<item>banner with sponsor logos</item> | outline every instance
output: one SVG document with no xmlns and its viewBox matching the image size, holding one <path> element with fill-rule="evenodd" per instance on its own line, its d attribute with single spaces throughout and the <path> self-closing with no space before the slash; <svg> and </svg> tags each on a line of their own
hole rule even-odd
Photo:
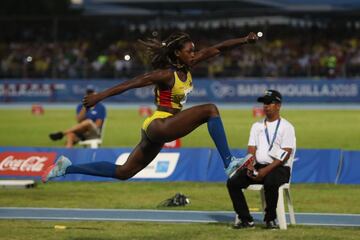
<svg viewBox="0 0 360 240">
<path fill-rule="evenodd" d="M 341 159 L 341 150 L 331 149 L 317 149 L 319 150 L 311 149 L 303 149 L 301 150 L 297 150 L 296 155 L 294 159 L 293 166 L 292 177 L 291 182 L 296 183 L 335 183 L 338 173 L 340 163 Z"/>
<path fill-rule="evenodd" d="M 320 80 L 298 79 L 265 80 L 263 79 L 241 80 L 222 80 L 194 79 L 194 89 L 187 98 L 190 103 L 208 102 L 223 103 L 254 103 L 258 96 L 262 95 L 266 89 L 275 89 L 280 91 L 283 95 L 285 102 L 294 103 L 360 103 L 360 80 Z M 93 86 L 98 92 L 120 83 L 122 80 L 0 80 L 0 102 L 80 102 L 88 86 Z M 114 96 L 107 100 L 109 102 L 132 103 L 152 103 L 154 94 L 152 87 L 147 87 L 130 90 L 120 95 Z"/>
<path fill-rule="evenodd" d="M 341 163 L 339 171 L 341 171 L 340 172 L 337 183 L 342 184 L 360 184 L 360 171 L 359 173 L 360 167 L 360 151 L 344 151 L 343 154 L 343 160 Z"/>
<path fill-rule="evenodd" d="M 56 158 L 57 153 L 52 151 L 53 152 L 38 152 L 26 151 L 22 152 L 14 151 L 5 151 L 0 153 L 0 175 L 5 176 L 24 176 L 39 177 L 44 170 L 48 167 L 53 164 L 53 163 Z"/>
<path fill-rule="evenodd" d="M 341 159 L 341 150 L 337 150 L 327 149 L 324 150 L 320 149 L 317 150 L 313 149 L 309 150 L 305 149 L 301 149 L 296 151 L 296 155 L 293 162 L 293 167 L 291 181 L 293 183 L 335 183 L 338 174 L 338 170 Z M 208 181 L 226 181 L 226 176 L 223 171 L 218 170 L 222 168 L 222 164 L 220 160 L 220 156 L 214 148 L 212 153 L 207 177 Z M 236 156 L 243 156 L 246 154 L 246 150 L 233 149 L 232 153 Z"/>
<path fill-rule="evenodd" d="M 47 167 L 54 163 L 55 159 L 60 155 L 64 155 L 70 158 L 74 164 L 80 164 L 98 161 L 106 161 L 115 163 L 120 165 L 125 162 L 131 150 L 130 148 L 119 148 L 81 149 L 49 148 L 25 147 L 0 147 L 0 178 L 28 178 L 40 180 L 40 176 Z M 182 148 L 180 149 L 163 149 L 153 161 L 148 166 L 133 177 L 130 181 L 192 181 L 225 182 L 227 178 L 224 172 L 224 167 L 221 159 L 218 153 L 215 149 L 205 148 Z M 328 149 L 320 150 L 301 149 L 296 151 L 296 156 L 294 160 L 291 183 L 333 183 L 356 184 L 360 184 L 359 173 L 358 175 L 360 151 L 345 151 Z M 110 181 L 115 179 L 82 175 L 78 174 L 71 174 L 64 177 L 56 178 L 55 181 Z M 239 149 L 232 149 L 233 154 L 237 156 L 245 156 L 245 150 Z"/>
<path fill-rule="evenodd" d="M 65 155 L 75 164 L 80 164 L 98 161 L 106 161 L 115 163 L 119 165 L 123 164 L 132 150 L 129 148 L 124 148 L 108 149 L 104 148 L 98 149 L 67 149 L 63 148 L 13 147 L 0 147 L 0 178 L 18 177 L 22 178 L 27 177 L 39 179 L 47 167 L 54 163 L 55 159 L 61 155 Z M 165 149 L 144 169 L 133 177 L 131 180 L 173 181 L 207 181 L 207 168 L 210 157 L 211 150 L 206 148 L 198 149 Z M 72 174 L 61 178 L 55 179 L 61 181 L 107 181 L 112 179 L 76 174 Z"/>
</svg>

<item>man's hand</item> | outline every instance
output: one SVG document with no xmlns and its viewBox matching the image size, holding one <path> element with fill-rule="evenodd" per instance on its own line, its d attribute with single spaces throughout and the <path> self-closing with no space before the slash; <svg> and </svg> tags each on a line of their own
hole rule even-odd
<svg viewBox="0 0 360 240">
<path fill-rule="evenodd" d="M 87 95 L 83 98 L 82 103 L 84 107 L 88 109 L 89 108 L 95 105 L 101 100 L 99 96 L 99 94 L 89 94 L 91 95 Z"/>
<path fill-rule="evenodd" d="M 267 175 L 267 171 L 263 168 L 262 168 L 258 170 L 257 171 L 257 175 L 255 176 L 251 174 L 252 175 L 248 174 L 248 175 L 251 179 L 257 182 L 261 182 L 266 175 Z"/>
<path fill-rule="evenodd" d="M 254 173 L 256 170 L 253 165 L 254 164 L 249 164 L 247 167 L 247 176 L 250 177 L 254 177 Z"/>
<path fill-rule="evenodd" d="M 250 32 L 246 37 L 247 41 L 247 43 L 253 44 L 256 43 L 257 39 L 258 41 L 258 37 L 254 32 Z"/>
</svg>

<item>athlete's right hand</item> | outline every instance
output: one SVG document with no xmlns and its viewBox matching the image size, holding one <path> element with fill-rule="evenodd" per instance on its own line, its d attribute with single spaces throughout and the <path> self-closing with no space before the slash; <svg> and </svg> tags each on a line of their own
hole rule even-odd
<svg viewBox="0 0 360 240">
<path fill-rule="evenodd" d="M 257 39 L 258 41 L 258 37 L 254 32 L 250 32 L 246 37 L 247 41 L 247 43 L 253 44 L 256 43 Z"/>
<path fill-rule="evenodd" d="M 97 94 L 89 94 L 91 95 L 87 95 L 83 98 L 82 103 L 85 108 L 89 108 L 93 106 L 98 102 L 100 101 L 99 95 Z"/>
</svg>

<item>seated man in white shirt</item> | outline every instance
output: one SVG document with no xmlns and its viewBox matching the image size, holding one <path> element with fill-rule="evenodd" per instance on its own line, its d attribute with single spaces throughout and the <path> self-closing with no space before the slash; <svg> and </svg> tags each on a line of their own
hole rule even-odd
<svg viewBox="0 0 360 240">
<path fill-rule="evenodd" d="M 251 184 L 264 184 L 266 207 L 264 220 L 268 229 L 273 229 L 278 227 L 276 223 L 276 210 L 278 198 L 278 190 L 281 185 L 288 182 L 290 178 L 290 168 L 294 155 L 296 147 L 296 140 L 294 127 L 290 122 L 280 116 L 280 111 L 282 100 L 282 96 L 278 91 L 272 90 L 267 90 L 264 96 L 258 98 L 258 102 L 262 102 L 266 118 L 253 124 L 250 133 L 248 148 L 248 153 L 254 156 L 254 164 L 250 164 L 247 168 L 241 170 L 235 175 L 232 178 L 228 179 L 227 186 L 233 205 L 235 211 L 241 221 L 233 227 L 236 228 L 247 228 L 254 227 L 254 223 L 245 199 L 242 189 L 246 188 Z"/>
</svg>

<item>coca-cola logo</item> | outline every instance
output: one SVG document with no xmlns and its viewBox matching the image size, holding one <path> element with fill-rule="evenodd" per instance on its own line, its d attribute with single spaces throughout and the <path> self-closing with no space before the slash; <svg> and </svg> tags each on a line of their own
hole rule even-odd
<svg viewBox="0 0 360 240">
<path fill-rule="evenodd" d="M 5 152 L 0 154 L 0 175 L 26 176 L 41 176 L 42 172 L 54 162 L 56 156 L 55 152 L 46 153 L 40 152 Z"/>
</svg>

